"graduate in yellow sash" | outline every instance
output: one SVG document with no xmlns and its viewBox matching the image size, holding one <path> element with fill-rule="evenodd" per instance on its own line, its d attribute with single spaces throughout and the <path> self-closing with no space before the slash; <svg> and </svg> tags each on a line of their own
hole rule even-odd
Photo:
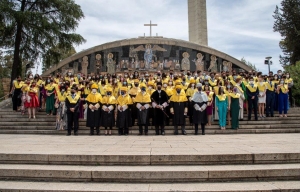
<svg viewBox="0 0 300 192">
<path fill-rule="evenodd" d="M 78 119 L 79 121 L 79 110 L 80 98 L 80 94 L 77 94 L 77 92 L 78 88 L 76 86 L 72 86 L 71 89 L 71 95 L 69 95 L 66 97 L 66 101 L 65 103 L 67 110 L 68 127 L 68 131 L 67 136 L 70 136 L 71 134 L 72 128 L 74 128 L 74 135 L 77 136 L 78 134 L 79 124 Z"/>
<path fill-rule="evenodd" d="M 280 116 L 278 117 L 283 117 L 282 115 L 283 115 L 282 113 L 284 113 L 284 116 L 285 117 L 287 117 L 288 103 L 288 93 L 289 91 L 288 86 L 289 85 L 285 84 L 286 76 L 282 76 L 282 77 L 279 82 L 279 85 L 277 86 L 278 102 L 278 109 Z"/>
<path fill-rule="evenodd" d="M 229 98 L 229 102 L 231 118 L 231 128 L 234 129 L 238 129 L 239 127 L 239 113 L 241 109 L 240 110 L 240 105 L 239 101 L 241 96 L 242 95 L 238 93 L 238 88 L 236 87 L 235 86 L 232 90 L 232 92 L 228 94 Z"/>
<path fill-rule="evenodd" d="M 219 87 L 218 94 L 216 94 L 216 100 L 215 98 L 216 104 L 216 109 L 218 113 L 219 119 L 219 125 L 221 129 L 222 130 L 226 129 L 226 119 L 228 108 L 229 108 L 227 95 L 225 93 L 224 87 Z"/>
<path fill-rule="evenodd" d="M 256 121 L 258 120 L 257 109 L 258 100 L 259 90 L 257 84 L 254 83 L 254 77 L 251 76 L 249 79 L 249 83 L 246 87 L 247 96 L 248 100 L 248 121 L 252 120 L 251 119 L 252 109 L 254 110 L 255 119 Z"/>
<path fill-rule="evenodd" d="M 115 115 L 114 111 L 116 103 L 116 100 L 114 95 L 113 94 L 113 89 L 110 87 L 109 86 L 106 90 L 106 95 L 102 98 L 101 103 L 101 127 L 102 125 L 105 129 L 105 135 L 111 135 L 112 133 L 112 128 L 115 124 Z M 107 133 L 107 131 L 108 127 L 109 129 Z"/>
<path fill-rule="evenodd" d="M 117 118 L 116 127 L 117 125 L 119 135 L 128 135 L 129 133 L 129 126 L 130 128 L 132 124 L 131 117 L 131 110 L 133 103 L 132 99 L 128 93 L 127 95 L 128 90 L 127 87 L 121 87 L 120 90 L 120 95 L 117 99 L 116 101 L 117 107 Z"/>
</svg>

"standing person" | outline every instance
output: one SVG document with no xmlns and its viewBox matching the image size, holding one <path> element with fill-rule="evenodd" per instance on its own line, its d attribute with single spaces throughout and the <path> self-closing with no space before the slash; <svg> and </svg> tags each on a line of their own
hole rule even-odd
<svg viewBox="0 0 300 192">
<path fill-rule="evenodd" d="M 207 95 L 208 99 L 206 110 L 208 122 L 207 125 L 210 126 L 211 126 L 212 118 L 213 111 L 214 101 L 214 92 L 210 91 L 210 89 L 209 85 L 204 85 L 204 90 Z"/>
<path fill-rule="evenodd" d="M 132 124 L 131 117 L 131 110 L 133 103 L 132 99 L 131 99 L 130 95 L 127 94 L 127 87 L 121 87 L 120 90 L 121 90 L 120 95 L 116 100 L 118 112 L 117 113 L 117 120 L 116 125 L 118 128 L 119 135 L 126 135 L 126 137 L 129 133 L 129 127 L 131 127 L 131 122 Z"/>
<path fill-rule="evenodd" d="M 237 78 L 236 81 L 236 86 L 235 86 L 237 89 L 237 93 L 241 94 L 240 95 L 239 102 L 240 111 L 239 109 L 239 120 L 243 121 L 244 115 L 244 103 L 246 98 L 245 97 L 244 92 L 242 86 L 242 80 L 241 78 Z"/>
<path fill-rule="evenodd" d="M 106 95 L 102 98 L 101 103 L 102 107 L 101 114 L 101 123 L 100 123 L 105 129 L 105 135 L 111 135 L 112 133 L 112 127 L 115 126 L 115 114 L 114 112 L 116 101 L 115 97 L 113 95 L 113 89 L 110 87 L 109 86 L 106 90 Z M 110 129 L 107 131 L 108 127 Z"/>
<path fill-rule="evenodd" d="M 277 87 L 278 101 L 278 109 L 280 116 L 278 117 L 283 117 L 282 115 L 282 111 L 284 113 L 284 117 L 287 117 L 288 103 L 288 91 L 289 93 L 288 85 L 285 84 L 285 76 L 282 76 L 282 79 L 280 79 L 279 84 Z"/>
<path fill-rule="evenodd" d="M 286 77 L 285 75 L 286 79 L 285 80 L 285 84 L 289 85 L 288 86 L 289 93 L 288 91 L 289 98 L 289 102 L 291 106 L 292 104 L 292 98 L 293 100 L 292 96 L 292 92 L 293 84 L 294 86 L 293 80 L 290 76 L 290 73 L 286 73 Z"/>
<path fill-rule="evenodd" d="M 47 96 L 46 101 L 46 111 L 47 115 L 51 115 L 55 113 L 54 110 L 55 98 L 56 90 L 55 92 L 56 86 L 54 83 L 54 80 L 52 79 L 48 79 L 48 83 L 45 88 Z"/>
<path fill-rule="evenodd" d="M 207 113 L 206 111 L 208 99 L 207 94 L 204 92 L 202 92 L 202 85 L 201 83 L 197 83 L 197 87 L 196 85 L 198 91 L 194 94 L 191 100 L 192 101 L 193 111 L 193 122 L 195 125 L 195 135 L 198 135 L 198 125 L 201 124 L 202 135 L 205 135 L 205 125 L 207 122 Z"/>
<path fill-rule="evenodd" d="M 261 75 L 259 75 L 258 80 L 257 86 L 258 86 L 259 93 L 258 97 L 259 109 L 259 117 L 261 118 L 265 118 L 264 112 L 266 100 L 266 85 L 264 81 L 263 83 L 263 79 Z"/>
<path fill-rule="evenodd" d="M 240 105 L 240 98 L 243 98 L 243 94 L 238 93 L 238 89 L 239 88 L 235 87 L 232 89 L 232 93 L 229 93 L 229 102 L 231 117 L 231 128 L 234 129 L 238 129 L 239 127 L 239 116 L 241 108 Z"/>
<path fill-rule="evenodd" d="M 21 114 L 23 115 L 25 114 L 25 110 L 26 108 L 25 104 L 28 98 L 30 103 L 30 100 L 28 96 L 28 92 L 30 88 L 30 80 L 26 80 L 21 89 L 22 93 L 21 102 Z"/>
<path fill-rule="evenodd" d="M 161 82 L 157 82 L 157 89 L 156 91 L 152 93 L 151 98 L 152 102 L 152 106 L 154 110 L 154 116 L 153 120 L 155 127 L 156 135 L 159 135 L 159 126 L 161 130 L 161 135 L 165 135 L 164 126 L 164 125 L 166 114 L 165 110 L 168 105 L 168 96 L 166 92 L 162 90 L 162 84 Z"/>
<path fill-rule="evenodd" d="M 27 93 L 27 98 L 24 104 L 26 108 L 28 108 L 29 119 L 31 118 L 35 119 L 36 118 L 35 116 L 36 108 L 40 107 L 39 106 L 39 102 L 37 94 L 38 94 L 38 88 L 36 87 L 36 83 L 37 82 L 33 81 Z"/>
<path fill-rule="evenodd" d="M 23 85 L 23 82 L 21 80 L 21 76 L 18 76 L 16 81 L 15 79 L 13 82 L 13 84 L 10 94 L 14 96 L 12 96 L 13 109 L 16 113 L 18 110 L 18 106 L 19 108 L 21 104 L 21 100 L 22 94 L 21 89 Z"/>
<path fill-rule="evenodd" d="M 72 86 L 71 89 L 71 95 L 67 96 L 65 104 L 66 104 L 67 112 L 68 127 L 68 131 L 67 136 L 70 136 L 73 127 L 74 125 L 74 135 L 77 136 L 78 134 L 79 124 L 78 119 L 79 121 L 79 111 L 80 95 L 77 94 L 77 88 L 76 86 Z"/>
<path fill-rule="evenodd" d="M 216 104 L 216 110 L 218 114 L 219 119 L 219 123 L 221 130 L 225 130 L 226 128 L 226 118 L 228 107 L 228 100 L 227 96 L 224 91 L 224 87 L 219 87 L 218 94 L 216 96 L 216 100 L 215 98 Z"/>
<path fill-rule="evenodd" d="M 190 82 L 189 86 L 188 84 L 188 89 L 186 90 L 186 94 L 188 101 L 188 113 L 190 124 L 191 126 L 193 123 L 193 106 L 191 100 L 193 96 L 197 91 L 195 84 L 196 81 L 193 79 L 191 79 Z"/>
<path fill-rule="evenodd" d="M 138 93 L 134 100 L 135 104 L 136 102 L 137 113 L 139 129 L 139 134 L 137 135 L 142 135 L 143 133 L 143 126 L 145 126 L 144 133 L 145 131 L 145 135 L 148 135 L 149 116 L 149 109 L 151 101 L 150 96 L 146 91 L 146 85 L 143 83 L 140 84 L 141 92 Z"/>
<path fill-rule="evenodd" d="M 269 76 L 268 81 L 266 83 L 266 88 L 267 86 L 266 93 L 266 117 L 270 117 L 268 116 L 274 117 L 274 108 L 275 98 L 276 92 L 275 83 L 271 82 L 273 81 L 273 77 L 271 76 Z"/>
<path fill-rule="evenodd" d="M 100 93 L 98 91 L 98 87 L 96 83 L 92 84 L 90 93 L 87 96 L 85 100 L 86 100 L 87 110 L 87 115 L 86 126 L 90 128 L 90 135 L 94 135 L 94 130 L 96 127 L 96 134 L 99 135 L 100 133 L 100 128 L 101 112 L 100 110 L 102 97 Z"/>
<path fill-rule="evenodd" d="M 130 95 L 134 103 L 134 100 L 136 96 L 140 91 L 139 85 L 139 81 L 140 80 L 136 79 L 134 81 L 134 86 L 130 89 L 128 94 Z M 132 121 L 132 126 L 134 126 L 135 122 L 135 121 L 137 118 L 137 109 L 136 107 L 132 107 L 132 112 L 131 110 L 132 119 L 131 117 Z M 134 73 L 137 74 L 139 73 Z"/>
<path fill-rule="evenodd" d="M 57 96 L 56 105 L 58 105 L 57 114 L 56 113 L 57 117 L 56 128 L 58 130 L 66 130 L 67 128 L 67 119 L 65 103 L 66 98 L 68 95 L 65 84 L 62 83 L 59 88 L 59 89 L 55 90 L 57 91 Z"/>
<path fill-rule="evenodd" d="M 254 82 L 254 78 L 251 76 L 249 79 L 249 83 L 246 87 L 247 94 L 248 100 L 248 121 L 252 120 L 251 119 L 252 111 L 253 108 L 256 122 L 258 120 L 257 109 L 258 98 L 259 90 L 257 86 Z"/>
<path fill-rule="evenodd" d="M 176 92 L 170 99 L 170 112 L 174 115 L 173 118 L 174 131 L 174 135 L 178 135 L 178 126 L 181 126 L 182 134 L 185 135 L 187 134 L 185 128 L 185 124 L 186 120 L 185 118 L 187 114 L 188 110 L 188 101 L 184 91 L 180 91 L 182 90 L 182 86 L 180 85 L 176 85 L 175 88 Z"/>
</svg>

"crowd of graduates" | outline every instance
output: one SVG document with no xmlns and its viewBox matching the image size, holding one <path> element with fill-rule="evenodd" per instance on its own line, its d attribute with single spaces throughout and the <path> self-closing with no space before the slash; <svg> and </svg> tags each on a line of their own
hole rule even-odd
<svg viewBox="0 0 300 192">
<path fill-rule="evenodd" d="M 69 70 L 65 75 L 59 74 L 42 78 L 38 75 L 29 74 L 25 79 L 18 77 L 13 83 L 11 93 L 14 111 L 21 111 L 22 115 L 28 114 L 29 118 L 36 118 L 36 110 L 46 109 L 47 115 L 56 115 L 56 130 L 68 130 L 67 135 L 71 135 L 71 131 L 74 130 L 74 135 L 78 135 L 79 119 L 86 119 L 86 126 L 90 128 L 90 135 L 100 134 L 100 127 L 105 127 L 105 135 L 111 135 L 112 128 L 117 127 L 120 135 L 128 135 L 130 127 L 134 126 L 136 122 L 139 127 L 139 135 L 148 135 L 148 126 L 155 126 L 156 135 L 165 135 L 164 128 L 172 123 L 174 127 L 174 134 L 178 135 L 178 127 L 182 128 L 181 133 L 186 135 L 185 127 L 187 122 L 195 127 L 195 134 L 198 134 L 198 127 L 200 123 L 203 136 L 205 132 L 205 126 L 211 126 L 213 121 L 218 121 L 220 129 L 225 130 L 227 125 L 233 129 L 239 129 L 239 121 L 244 120 L 244 111 L 247 115 L 247 120 L 251 120 L 253 112 L 255 121 L 267 117 L 274 117 L 274 111 L 279 111 L 279 117 L 287 117 L 287 112 L 292 99 L 291 94 L 293 85 L 293 81 L 288 73 L 284 74 L 279 70 L 276 75 L 271 72 L 267 75 L 255 71 L 243 72 L 222 72 L 218 73 L 197 71 L 195 72 L 187 71 L 175 72 L 171 70 L 167 73 L 158 72 L 151 74 L 147 72 L 139 72 L 116 74 L 90 74 L 86 76 L 80 73 L 74 74 Z"/>
</svg>

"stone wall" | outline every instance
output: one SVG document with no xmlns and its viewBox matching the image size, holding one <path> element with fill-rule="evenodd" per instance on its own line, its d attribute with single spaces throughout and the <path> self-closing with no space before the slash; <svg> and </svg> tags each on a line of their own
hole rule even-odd
<svg viewBox="0 0 300 192">
<path fill-rule="evenodd" d="M 10 78 L 4 78 L 0 79 L 0 80 L 3 86 L 4 92 L 5 95 L 9 94 L 10 90 Z"/>
</svg>

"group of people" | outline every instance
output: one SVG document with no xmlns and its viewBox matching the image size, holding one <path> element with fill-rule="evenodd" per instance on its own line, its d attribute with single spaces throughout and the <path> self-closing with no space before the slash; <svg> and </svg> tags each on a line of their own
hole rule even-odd
<svg viewBox="0 0 300 192">
<path fill-rule="evenodd" d="M 271 71 L 268 76 L 256 71 L 242 72 L 238 73 L 234 70 L 230 72 L 210 73 L 199 71 L 193 72 L 187 71 L 163 73 L 159 71 L 153 74 L 146 72 L 140 73 L 136 71 L 132 73 L 114 74 L 90 74 L 86 76 L 80 73 L 74 74 L 70 71 L 63 75 L 50 76 L 43 79 L 38 75 L 29 74 L 23 82 L 20 76 L 13 83 L 13 87 L 11 91 L 14 111 L 21 110 L 24 115 L 27 108 L 29 118 L 36 118 L 36 109 L 41 109 L 45 106 L 47 115 L 56 115 L 56 130 L 68 130 L 67 135 L 71 135 L 72 128 L 74 131 L 74 135 L 78 135 L 79 119 L 86 119 L 86 126 L 90 128 L 90 135 L 100 134 L 100 127 L 105 127 L 105 135 L 111 135 L 112 128 L 116 126 L 120 135 L 128 135 L 130 127 L 134 126 L 136 121 L 139 127 L 139 135 L 148 135 L 148 127 L 151 125 L 155 126 L 156 135 L 165 135 L 164 127 L 170 125 L 171 120 L 174 127 L 174 134 L 178 135 L 178 127 L 180 127 L 182 135 L 186 135 L 185 124 L 188 117 L 190 125 L 194 125 L 196 135 L 198 133 L 198 128 L 200 124 L 202 133 L 205 134 L 205 126 L 211 126 L 213 120 L 219 121 L 220 129 L 225 130 L 227 124 L 233 129 L 239 129 L 239 121 L 244 119 L 244 111 L 246 111 L 249 121 L 254 112 L 254 119 L 269 117 L 274 117 L 274 111 L 278 110 L 280 117 L 287 117 L 287 111 L 291 102 L 291 95 L 293 84 L 293 80 L 288 73 L 283 74 L 280 70 L 274 75 Z"/>
</svg>

